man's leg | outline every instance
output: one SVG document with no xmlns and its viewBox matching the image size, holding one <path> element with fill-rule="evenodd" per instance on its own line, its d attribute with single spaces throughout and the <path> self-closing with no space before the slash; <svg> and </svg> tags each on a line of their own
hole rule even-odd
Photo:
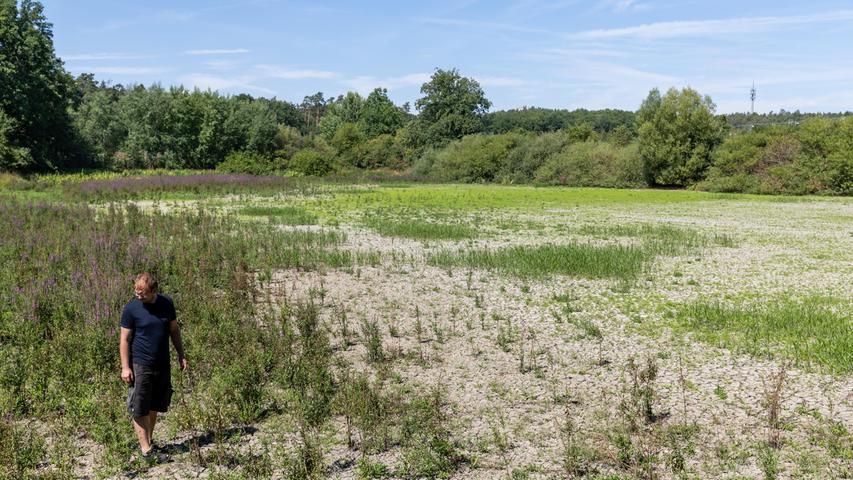
<svg viewBox="0 0 853 480">
<path fill-rule="evenodd" d="M 153 431 L 156 423 L 157 417 L 157 411 L 151 410 L 148 416 L 147 436 L 149 445 L 153 445 Z"/>
<path fill-rule="evenodd" d="M 133 425 L 139 441 L 140 447 L 143 453 L 147 453 L 151 449 L 149 431 L 149 414 L 137 417 L 133 417 Z"/>
</svg>

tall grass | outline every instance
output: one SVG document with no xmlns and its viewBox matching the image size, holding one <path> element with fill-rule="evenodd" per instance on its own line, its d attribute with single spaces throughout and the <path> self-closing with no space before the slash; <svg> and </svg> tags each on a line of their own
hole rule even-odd
<svg viewBox="0 0 853 480">
<path fill-rule="evenodd" d="M 633 237 L 642 239 L 644 248 L 655 255 L 678 255 L 713 246 L 732 247 L 736 245 L 732 237 L 726 234 L 706 234 L 693 229 L 667 224 L 639 224 L 635 225 L 589 225 L 581 227 L 578 231 L 580 234 L 606 238 L 613 237 Z"/>
<path fill-rule="evenodd" d="M 646 263 L 653 258 L 651 254 L 638 247 L 617 245 L 606 245 L 600 246 L 586 243 L 572 243 L 563 245 L 515 246 L 492 251 L 484 249 L 455 252 L 446 250 L 428 256 L 427 263 L 432 266 L 477 268 L 500 271 L 521 277 L 544 277 L 556 274 L 593 278 L 613 278 L 628 281 L 635 279 L 642 271 Z"/>
<path fill-rule="evenodd" d="M 87 436 L 105 447 L 101 464 L 120 469 L 135 445 L 122 400 L 126 387 L 117 380 L 119 315 L 123 306 L 132 296 L 132 278 L 139 271 L 151 271 L 160 278 L 162 291 L 173 297 L 184 329 L 185 345 L 193 367 L 187 377 L 176 375 L 184 389 L 176 393 L 176 419 L 200 435 L 253 421 L 264 412 L 267 372 L 284 359 L 271 355 L 282 335 L 270 335 L 259 326 L 255 304 L 257 293 L 271 277 L 270 269 L 296 267 L 310 269 L 378 260 L 374 254 L 356 255 L 335 248 L 344 238 L 333 232 L 282 232 L 260 223 L 241 222 L 227 215 L 211 215 L 203 212 L 145 213 L 132 206 L 107 208 L 99 211 L 87 207 L 0 202 L 0 316 L 0 417 L 22 417 L 61 422 L 68 419 Z M 11 445 L 4 439 L 0 447 Z"/>
<path fill-rule="evenodd" d="M 802 365 L 823 368 L 835 373 L 853 373 L 853 304 L 849 301 L 817 296 L 774 298 L 759 304 L 725 304 L 715 301 L 701 301 L 682 306 L 676 313 L 677 326 L 694 332 L 704 341 L 759 356 L 783 356 L 792 358 Z"/>
</svg>

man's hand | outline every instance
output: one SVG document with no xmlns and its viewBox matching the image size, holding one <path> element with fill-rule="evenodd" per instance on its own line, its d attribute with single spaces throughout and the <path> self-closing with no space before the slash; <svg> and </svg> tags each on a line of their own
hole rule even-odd
<svg viewBox="0 0 853 480">
<path fill-rule="evenodd" d="M 129 385 L 133 382 L 133 374 L 132 369 L 128 368 L 122 368 L 121 378 L 122 380 L 123 381 Z"/>
<path fill-rule="evenodd" d="M 188 362 L 186 358 L 184 357 L 179 357 L 179 361 L 180 371 L 184 371 L 188 369 Z"/>
</svg>

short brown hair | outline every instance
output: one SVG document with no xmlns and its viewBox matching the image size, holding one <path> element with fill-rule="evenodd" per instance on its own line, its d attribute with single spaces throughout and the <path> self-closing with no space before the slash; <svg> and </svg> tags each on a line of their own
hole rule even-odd
<svg viewBox="0 0 853 480">
<path fill-rule="evenodd" d="M 134 285 L 144 284 L 150 291 L 155 292 L 158 290 L 159 285 L 157 279 L 151 274 L 147 272 L 139 273 L 135 278 Z"/>
</svg>

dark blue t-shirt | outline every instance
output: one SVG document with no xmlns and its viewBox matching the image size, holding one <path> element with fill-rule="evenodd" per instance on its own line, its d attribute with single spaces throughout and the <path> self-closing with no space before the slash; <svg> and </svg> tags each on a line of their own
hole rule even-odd
<svg viewBox="0 0 853 480">
<path fill-rule="evenodd" d="M 131 345 L 131 362 L 151 366 L 169 366 L 169 341 L 170 331 L 169 322 L 176 319 L 176 314 L 173 302 L 170 298 L 163 295 L 157 294 L 155 301 L 151 303 L 145 303 L 138 299 L 133 299 L 124 307 L 121 317 L 121 326 L 133 330 L 133 337 Z"/>
</svg>

